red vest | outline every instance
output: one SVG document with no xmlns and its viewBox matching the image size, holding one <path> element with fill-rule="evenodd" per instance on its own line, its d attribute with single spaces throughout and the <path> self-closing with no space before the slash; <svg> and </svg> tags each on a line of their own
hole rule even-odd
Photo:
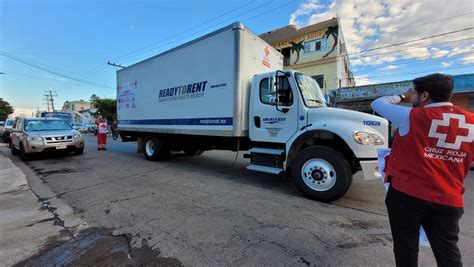
<svg viewBox="0 0 474 267">
<path fill-rule="evenodd" d="M 441 106 L 437 107 L 431 107 L 413 108 L 410 113 L 410 125 L 408 134 L 401 137 L 397 131 L 394 139 L 392 149 L 387 162 L 386 177 L 391 176 L 392 186 L 397 190 L 417 198 L 436 203 L 457 207 L 463 207 L 463 195 L 464 191 L 463 182 L 468 172 L 474 156 L 474 115 L 455 106 Z"/>
</svg>

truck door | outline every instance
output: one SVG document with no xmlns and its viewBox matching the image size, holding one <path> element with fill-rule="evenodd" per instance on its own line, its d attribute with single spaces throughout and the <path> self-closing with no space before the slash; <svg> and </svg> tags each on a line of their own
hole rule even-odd
<svg viewBox="0 0 474 267">
<path fill-rule="evenodd" d="M 251 141 L 264 142 L 285 143 L 297 130 L 298 104 L 299 104 L 297 91 L 293 80 L 289 77 L 283 76 L 278 76 L 279 89 L 278 104 L 276 103 L 277 97 L 274 91 L 274 80 L 276 76 L 256 76 L 252 88 L 252 95 L 250 111 L 250 118 L 249 122 L 250 126 L 250 137 Z"/>
</svg>

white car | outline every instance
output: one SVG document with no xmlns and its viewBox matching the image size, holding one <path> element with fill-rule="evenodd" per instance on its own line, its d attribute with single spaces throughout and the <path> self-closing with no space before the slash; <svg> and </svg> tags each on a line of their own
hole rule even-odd
<svg viewBox="0 0 474 267">
<path fill-rule="evenodd" d="M 7 119 L 4 123 L 4 125 L 0 125 L 0 138 L 1 138 L 3 142 L 8 143 L 10 140 L 10 134 L 12 127 L 14 123 L 14 119 Z"/>
</svg>

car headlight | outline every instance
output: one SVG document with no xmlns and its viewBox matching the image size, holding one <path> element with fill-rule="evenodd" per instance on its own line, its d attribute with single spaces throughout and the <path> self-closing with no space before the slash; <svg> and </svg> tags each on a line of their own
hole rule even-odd
<svg viewBox="0 0 474 267">
<path fill-rule="evenodd" d="M 73 136 L 74 140 L 78 140 L 82 138 L 82 134 L 76 134 Z"/>
<path fill-rule="evenodd" d="M 43 141 L 43 137 L 42 137 L 38 135 L 29 135 L 27 139 L 29 140 L 27 141 L 39 142 Z"/>
<path fill-rule="evenodd" d="M 363 145 L 383 145 L 384 143 L 383 138 L 378 135 L 373 133 L 365 132 L 357 131 L 359 132 L 355 132 L 353 137 L 355 142 L 356 142 Z"/>
</svg>

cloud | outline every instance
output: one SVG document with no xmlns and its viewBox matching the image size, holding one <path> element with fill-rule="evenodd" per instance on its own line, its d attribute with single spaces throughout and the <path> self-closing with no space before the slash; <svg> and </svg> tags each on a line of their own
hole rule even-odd
<svg viewBox="0 0 474 267">
<path fill-rule="evenodd" d="M 450 67 L 452 64 L 452 62 L 447 62 L 443 61 L 442 63 L 441 61 L 441 65 L 445 68 Z"/>
<path fill-rule="evenodd" d="M 297 26 L 301 26 L 302 21 L 299 20 L 300 17 L 310 14 L 325 7 L 326 6 L 318 3 L 320 1 L 316 0 L 311 0 L 304 3 L 300 4 L 299 8 L 293 13 L 290 16 L 289 24 L 292 24 Z"/>
<path fill-rule="evenodd" d="M 433 58 L 440 58 L 446 56 L 450 53 L 450 50 L 443 50 L 436 47 L 432 47 L 430 50 L 432 57 Z"/>
<path fill-rule="evenodd" d="M 474 49 L 474 45 L 471 40 L 458 41 L 474 35 L 474 30 L 470 30 L 422 40 L 415 42 L 413 40 L 468 28 L 474 26 L 474 21 L 468 11 L 472 11 L 472 0 L 457 0 L 455 6 L 451 0 L 421 0 L 417 1 L 407 0 L 375 0 L 371 1 L 361 0 L 330 0 L 326 2 L 319 0 L 309 0 L 300 4 L 298 8 L 290 17 L 290 21 L 297 26 L 301 27 L 339 16 L 341 29 L 343 33 L 348 53 L 351 54 L 351 65 L 372 64 L 381 64 L 405 59 L 422 60 L 438 58 L 442 59 L 456 55 L 463 54 Z M 471 62 L 472 56 L 466 55 L 461 59 L 465 62 Z M 381 49 L 378 48 L 403 42 L 407 43 Z M 377 49 L 367 53 L 353 54 L 364 50 Z"/>
<path fill-rule="evenodd" d="M 354 77 L 356 85 L 357 86 L 368 85 L 377 83 L 377 82 L 368 78 L 368 75 L 359 75 L 361 76 L 356 76 Z"/>
<path fill-rule="evenodd" d="M 467 55 L 461 58 L 461 62 L 462 60 L 464 64 L 467 64 L 474 63 L 474 54 L 469 54 L 471 55 Z"/>
<path fill-rule="evenodd" d="M 392 70 L 400 68 L 398 67 L 400 66 L 393 65 L 390 65 L 383 67 L 382 70 Z"/>
</svg>

